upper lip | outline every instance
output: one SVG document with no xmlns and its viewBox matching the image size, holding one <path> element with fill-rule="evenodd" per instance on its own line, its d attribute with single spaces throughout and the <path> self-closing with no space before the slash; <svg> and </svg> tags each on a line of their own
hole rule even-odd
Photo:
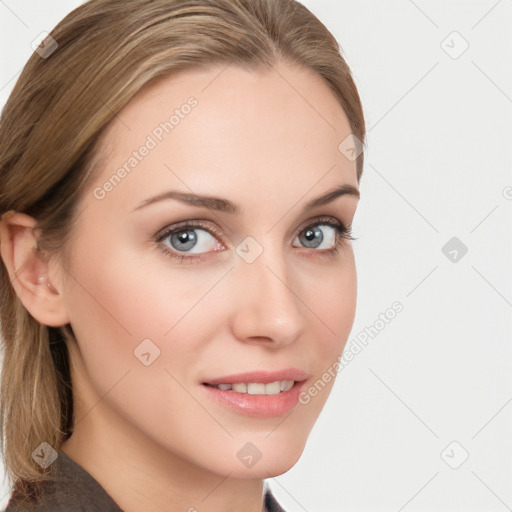
<svg viewBox="0 0 512 512">
<path fill-rule="evenodd" d="M 272 383 L 272 382 L 289 380 L 298 381 L 304 381 L 309 377 L 304 371 L 294 368 L 285 369 L 274 371 L 252 371 L 215 378 L 209 379 L 202 383 L 211 385 L 245 383 Z"/>
</svg>

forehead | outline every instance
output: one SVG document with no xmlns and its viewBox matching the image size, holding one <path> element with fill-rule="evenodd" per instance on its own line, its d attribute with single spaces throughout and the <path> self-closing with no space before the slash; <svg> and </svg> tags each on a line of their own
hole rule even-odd
<svg viewBox="0 0 512 512">
<path fill-rule="evenodd" d="M 108 200 L 115 200 L 122 188 L 127 207 L 131 197 L 162 191 L 164 187 L 187 189 L 200 193 L 212 193 L 231 189 L 239 195 L 243 189 L 268 195 L 259 185 L 267 182 L 286 187 L 299 196 L 304 194 L 304 187 L 325 178 L 335 184 L 348 183 L 357 186 L 356 165 L 338 151 L 339 143 L 351 133 L 349 122 L 339 102 L 325 81 L 318 74 L 297 65 L 281 62 L 270 68 L 250 70 L 233 65 L 183 71 L 178 74 L 162 78 L 146 87 L 127 104 L 105 130 L 100 150 L 105 152 L 105 159 L 93 185 L 106 183 L 115 173 L 122 174 L 122 183 L 117 183 Z"/>
</svg>

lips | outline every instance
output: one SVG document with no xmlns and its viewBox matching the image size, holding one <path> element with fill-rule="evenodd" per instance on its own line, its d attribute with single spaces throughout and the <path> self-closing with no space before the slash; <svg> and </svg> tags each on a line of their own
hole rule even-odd
<svg viewBox="0 0 512 512">
<path fill-rule="evenodd" d="M 268 384 L 276 382 L 288 381 L 301 382 L 307 379 L 308 375 L 303 371 L 293 368 L 276 371 L 256 371 L 248 372 L 215 378 L 209 379 L 202 384 L 214 386 L 229 384 L 231 385 L 244 383 L 247 384 L 253 383 L 262 384 Z"/>
<path fill-rule="evenodd" d="M 209 397 L 214 399 L 216 403 L 223 405 L 240 414 L 256 417 L 274 417 L 281 416 L 289 412 L 297 405 L 299 393 L 308 377 L 306 373 L 297 369 L 291 368 L 279 371 L 257 371 L 238 374 L 209 379 L 201 384 Z"/>
</svg>

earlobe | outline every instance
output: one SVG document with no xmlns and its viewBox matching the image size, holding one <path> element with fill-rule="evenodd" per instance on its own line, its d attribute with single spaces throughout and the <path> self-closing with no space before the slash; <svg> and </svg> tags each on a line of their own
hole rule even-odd
<svg viewBox="0 0 512 512">
<path fill-rule="evenodd" d="M 49 271 L 48 258 L 37 248 L 37 238 L 35 234 L 36 220 L 26 214 L 10 211 L 2 215 L 0 222 L 0 255 L 7 270 L 13 287 L 16 293 L 25 307 L 34 318 L 42 324 L 55 327 L 67 324 L 69 320 L 62 295 L 53 284 Z"/>
</svg>

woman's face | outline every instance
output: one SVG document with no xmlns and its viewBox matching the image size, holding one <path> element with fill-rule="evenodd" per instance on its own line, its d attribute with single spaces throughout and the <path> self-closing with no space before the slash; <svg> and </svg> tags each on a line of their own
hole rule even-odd
<svg viewBox="0 0 512 512">
<path fill-rule="evenodd" d="M 356 274 L 353 250 L 336 226 L 351 226 L 357 203 L 356 163 L 337 149 L 352 131 L 340 104 L 322 79 L 306 69 L 281 63 L 271 70 L 248 71 L 234 66 L 188 71 L 152 84 L 131 101 L 108 127 L 103 144 L 104 159 L 79 206 L 79 218 L 66 249 L 68 258 L 59 286 L 78 345 L 72 345 L 76 417 L 74 438 L 96 432 L 94 443 L 180 461 L 224 475 L 264 478 L 284 472 L 296 462 L 331 389 L 333 370 L 351 329 L 355 312 Z M 307 390 L 324 376 L 315 393 Z"/>
</svg>

